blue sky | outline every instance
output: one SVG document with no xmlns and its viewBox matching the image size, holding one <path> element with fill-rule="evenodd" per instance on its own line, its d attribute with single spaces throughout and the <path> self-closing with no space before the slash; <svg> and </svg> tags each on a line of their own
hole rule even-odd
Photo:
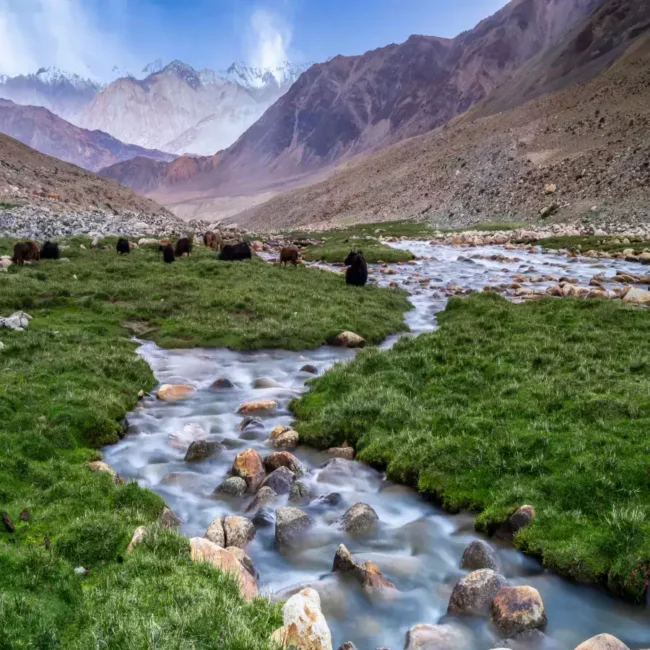
<svg viewBox="0 0 650 650">
<path fill-rule="evenodd" d="M 136 73 L 149 61 L 160 58 L 165 62 L 178 58 L 196 67 L 224 68 L 234 60 L 260 65 L 273 65 L 285 58 L 298 62 L 322 61 L 337 54 L 357 54 L 393 42 L 401 42 L 413 33 L 451 37 L 472 26 L 504 5 L 506 0 L 127 0 L 0 0 L 0 73 L 11 74 L 31 71 L 41 66 L 52 65 L 79 73 L 89 72 L 98 77 L 108 77 L 113 66 Z"/>
</svg>

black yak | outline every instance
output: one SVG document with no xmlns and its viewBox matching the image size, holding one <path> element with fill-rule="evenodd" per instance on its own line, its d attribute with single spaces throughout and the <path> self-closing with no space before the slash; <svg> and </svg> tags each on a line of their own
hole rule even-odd
<svg viewBox="0 0 650 650">
<path fill-rule="evenodd" d="M 247 242 L 241 242 L 233 245 L 224 245 L 221 250 L 219 257 L 220 261 L 240 261 L 246 259 L 251 259 L 252 256 L 250 247 Z"/>
<path fill-rule="evenodd" d="M 60 257 L 60 250 L 57 243 L 46 241 L 43 245 L 41 249 L 40 254 L 41 259 L 51 259 L 58 260 Z"/>
<path fill-rule="evenodd" d="M 189 238 L 183 237 L 177 241 L 175 249 L 175 257 L 181 257 L 186 254 L 189 256 L 191 252 L 192 245 Z"/>
<path fill-rule="evenodd" d="M 117 242 L 116 247 L 117 252 L 121 255 L 126 254 L 130 254 L 130 244 L 128 240 L 124 238 L 119 238 Z"/>
<path fill-rule="evenodd" d="M 171 244 L 167 244 L 167 245 L 159 247 L 163 254 L 163 261 L 168 264 L 172 264 L 175 260 L 175 256 L 174 249 Z"/>
<path fill-rule="evenodd" d="M 25 242 L 19 242 L 14 245 L 12 261 L 16 264 L 22 265 L 26 262 L 37 261 L 40 259 L 40 252 L 36 243 L 32 241 Z"/>
<path fill-rule="evenodd" d="M 203 236 L 204 245 L 215 250 L 219 250 L 223 245 L 223 241 L 222 236 L 211 231 L 207 231 Z"/>
<path fill-rule="evenodd" d="M 289 263 L 291 263 L 295 266 L 297 266 L 299 258 L 299 252 L 297 248 L 293 247 L 283 247 L 280 251 L 280 265 L 284 264 L 285 266 Z"/>
<path fill-rule="evenodd" d="M 353 286 L 365 286 L 368 279 L 368 268 L 364 257 L 362 251 L 354 252 L 353 250 L 346 258 L 344 264 L 349 267 L 346 272 L 346 284 Z"/>
</svg>

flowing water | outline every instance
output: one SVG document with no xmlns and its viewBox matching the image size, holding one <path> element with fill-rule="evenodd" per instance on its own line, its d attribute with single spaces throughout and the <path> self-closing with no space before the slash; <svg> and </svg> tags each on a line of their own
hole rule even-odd
<svg viewBox="0 0 650 650">
<path fill-rule="evenodd" d="M 389 482 L 381 473 L 355 462 L 350 473 L 343 476 L 321 468 L 328 459 L 323 453 L 302 446 L 293 451 L 307 469 L 306 481 L 314 496 L 338 494 L 327 501 L 316 498 L 303 508 L 316 521 L 306 548 L 288 555 L 277 552 L 273 526 L 259 528 L 247 551 L 259 571 L 261 592 L 273 595 L 289 595 L 297 586 L 312 585 L 321 595 L 323 610 L 333 635 L 334 647 L 350 639 L 362 650 L 383 647 L 402 649 L 406 632 L 413 624 L 443 621 L 452 587 L 463 573 L 458 567 L 464 547 L 477 537 L 469 515 L 448 516 L 412 490 Z M 128 417 L 132 431 L 120 444 L 104 449 L 106 460 L 120 473 L 159 493 L 184 522 L 180 531 L 189 536 L 201 536 L 216 515 L 243 514 L 250 498 L 230 501 L 215 499 L 212 492 L 227 476 L 236 454 L 251 446 L 264 455 L 273 451 L 264 443 L 272 427 L 292 422 L 287 403 L 305 389 L 305 381 L 313 376 L 299 370 L 307 363 L 315 365 L 321 374 L 334 363 L 352 358 L 354 351 L 325 347 L 300 353 L 277 350 L 238 352 L 220 349 L 164 350 L 147 341 L 139 349 L 161 383 L 191 383 L 198 389 L 189 399 L 172 405 L 148 396 Z M 513 275 L 573 277 L 583 286 L 600 271 L 612 276 L 619 270 L 638 271 L 638 265 L 612 260 L 569 260 L 563 257 L 492 247 L 469 249 L 430 245 L 423 242 L 401 242 L 395 246 L 412 250 L 420 258 L 415 265 L 393 265 L 396 275 L 382 275 L 373 267 L 370 274 L 382 285 L 394 281 L 409 290 L 414 308 L 406 317 L 414 335 L 435 328 L 435 315 L 447 302 L 441 287 L 450 283 L 479 290 L 484 286 L 512 282 Z M 577 585 L 544 571 L 537 562 L 505 545 L 497 548 L 502 571 L 512 584 L 528 584 L 540 590 L 548 614 L 547 641 L 543 647 L 571 649 L 593 635 L 609 631 L 633 648 L 650 647 L 650 616 L 645 608 L 631 606 L 593 588 Z M 331 573 L 333 555 L 339 543 L 345 543 L 358 561 L 373 560 L 398 589 L 397 595 L 367 597 L 356 583 Z M 375 536 L 362 540 L 352 539 L 331 524 L 348 508 L 359 501 L 373 506 L 382 522 Z M 237 409 L 242 401 L 267 398 L 277 400 L 280 409 L 261 426 L 240 430 Z M 214 459 L 189 465 L 183 459 L 189 442 L 199 435 L 222 441 L 226 449 Z M 484 621 L 462 621 L 472 631 L 472 650 L 483 650 L 500 645 Z M 221 376 L 230 379 L 236 387 L 224 390 L 211 389 L 212 382 Z M 254 389 L 251 383 L 262 376 L 276 381 L 275 388 Z M 483 258 L 501 254 L 519 261 L 494 261 Z M 382 347 L 389 347 L 398 337 L 391 337 Z M 286 495 L 274 506 L 286 505 Z M 429 286 L 419 283 L 424 278 L 430 278 Z M 551 281 L 530 286 L 549 286 Z"/>
</svg>

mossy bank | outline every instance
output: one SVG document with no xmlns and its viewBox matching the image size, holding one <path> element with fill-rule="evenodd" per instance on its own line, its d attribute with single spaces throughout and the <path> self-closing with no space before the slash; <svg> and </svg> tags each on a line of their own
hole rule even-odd
<svg viewBox="0 0 650 650">
<path fill-rule="evenodd" d="M 302 440 L 319 447 L 336 446 L 346 441 L 357 447 L 359 459 L 385 467 L 391 479 L 414 485 L 437 499 L 448 511 L 478 510 L 477 528 L 492 534 L 519 505 L 533 504 L 538 516 L 514 538 L 516 546 L 540 558 L 551 569 L 581 581 L 606 584 L 611 591 L 633 598 L 643 597 L 650 572 L 650 446 L 647 439 L 650 417 L 650 312 L 609 301 L 543 300 L 517 305 L 495 295 L 479 294 L 466 299 L 453 299 L 439 316 L 440 330 L 414 338 L 402 339 L 390 351 L 364 350 L 350 364 L 341 364 L 313 382 L 311 391 L 293 404 Z"/>
<path fill-rule="evenodd" d="M 124 553 L 135 527 L 157 521 L 164 504 L 159 497 L 134 483 L 116 484 L 108 474 L 90 472 L 86 462 L 98 457 L 97 447 L 117 441 L 124 430 L 119 421 L 135 404 L 139 390 L 150 391 L 156 384 L 149 366 L 135 354 L 134 334 L 166 346 L 226 346 L 239 349 L 274 347 L 294 349 L 315 347 L 342 330 L 354 330 L 372 343 L 405 327 L 402 313 L 410 307 L 405 293 L 376 287 L 348 288 L 340 275 L 311 269 L 280 269 L 257 260 L 234 264 L 217 262 L 213 251 L 199 250 L 167 268 L 155 248 L 140 248 L 121 258 L 112 250 L 91 250 L 88 239 L 74 239 L 62 253 L 69 261 L 44 261 L 0 272 L 0 315 L 23 309 L 34 317 L 24 333 L 0 329 L 0 437 L 0 509 L 10 516 L 16 531 L 0 528 L 0 648 L 64 648 L 169 649 L 182 647 L 244 649 L 267 647 L 270 633 L 280 625 L 278 609 L 263 598 L 246 605 L 233 582 L 209 567 L 190 562 L 188 541 L 174 532 L 157 529 L 132 553 Z M 2 241 L 0 255 L 11 251 L 12 241 Z M 78 566 L 87 570 L 84 576 L 73 572 Z"/>
</svg>

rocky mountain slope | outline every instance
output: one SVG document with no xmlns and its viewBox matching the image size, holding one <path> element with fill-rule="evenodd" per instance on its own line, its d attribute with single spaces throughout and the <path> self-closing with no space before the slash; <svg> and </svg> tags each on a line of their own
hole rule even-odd
<svg viewBox="0 0 650 650">
<path fill-rule="evenodd" d="M 470 30 L 453 39 L 413 35 L 405 43 L 384 47 L 359 56 L 340 56 L 308 69 L 275 104 L 229 148 L 221 154 L 209 173 L 201 171 L 185 185 L 176 185 L 172 192 L 219 197 L 234 192 L 251 193 L 275 184 L 281 179 L 293 178 L 319 170 L 359 153 L 378 149 L 400 140 L 438 127 L 477 103 L 595 7 L 601 0 L 512 0 L 508 5 Z M 118 174 L 125 183 L 131 183 L 126 174 Z M 168 188 L 161 188 L 160 193 L 165 194 Z"/>
<path fill-rule="evenodd" d="M 43 154 L 6 135 L 0 134 L 0 204 L 4 211 L 13 205 L 33 207 L 42 218 L 81 211 L 92 211 L 102 213 L 105 217 L 122 213 L 138 214 L 143 221 L 158 218 L 175 224 L 178 220 L 164 208 L 149 199 L 139 196 L 131 190 L 112 181 L 104 179 L 78 167 Z"/>
<path fill-rule="evenodd" d="M 153 160 L 168 162 L 174 159 L 175 155 L 126 144 L 101 131 L 89 131 L 73 125 L 44 108 L 32 106 L 23 106 L 7 100 L 0 99 L 0 131 L 43 153 L 77 165 L 91 171 L 96 171 L 107 166 L 139 156 L 147 157 Z"/>
<path fill-rule="evenodd" d="M 235 63 L 223 73 L 206 70 L 198 71 L 179 61 L 175 61 L 143 79 L 121 78 L 101 90 L 84 110 L 79 123 L 86 128 L 103 130 L 126 142 L 131 142 L 147 148 L 159 148 L 177 153 L 211 154 L 232 144 L 242 132 L 259 118 L 269 105 L 285 92 L 305 67 L 287 64 L 279 70 L 256 70 Z"/>
<path fill-rule="evenodd" d="M 591 221 L 623 217 L 630 221 L 647 221 L 650 214 L 650 5 L 629 0 L 607 0 L 530 67 L 540 74 L 531 78 L 527 68 L 473 110 L 443 127 L 351 163 L 324 182 L 286 193 L 233 218 L 238 224 L 259 228 L 402 218 L 427 218 L 439 224 L 458 226 L 489 220 L 550 218 L 556 213 L 561 220 L 586 216 Z M 562 85 L 570 86 L 500 113 L 496 110 L 516 101 L 516 88 L 526 95 Z M 590 81 L 573 86 L 571 82 L 592 77 Z"/>
</svg>

